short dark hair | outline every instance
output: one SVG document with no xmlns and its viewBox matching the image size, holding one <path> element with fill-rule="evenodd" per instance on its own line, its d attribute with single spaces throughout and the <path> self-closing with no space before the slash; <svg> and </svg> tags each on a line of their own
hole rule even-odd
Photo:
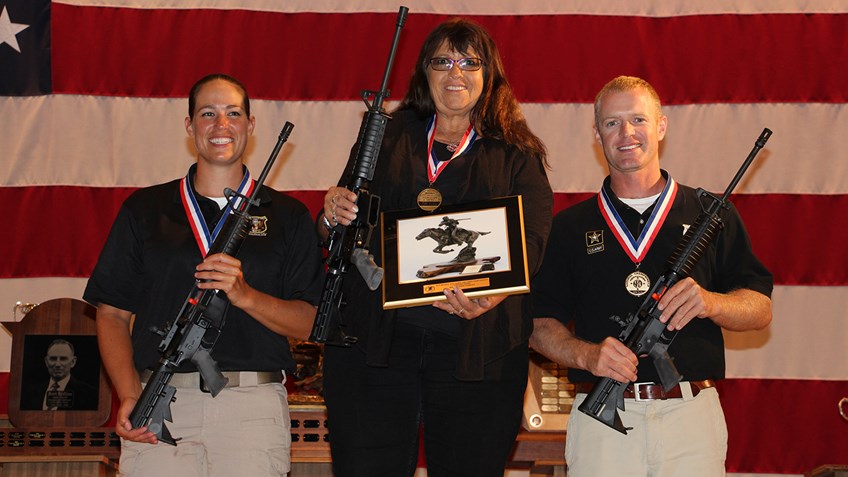
<svg viewBox="0 0 848 477">
<path fill-rule="evenodd" d="M 188 100 L 188 110 L 189 118 L 192 118 L 196 107 L 196 99 L 201 88 L 207 83 L 218 80 L 222 80 L 231 83 L 239 89 L 243 97 L 243 104 L 242 106 L 247 116 L 250 117 L 250 107 L 249 98 L 246 87 L 238 80 L 228 75 L 221 73 L 213 73 L 203 77 L 193 84 L 190 90 Z"/>
</svg>

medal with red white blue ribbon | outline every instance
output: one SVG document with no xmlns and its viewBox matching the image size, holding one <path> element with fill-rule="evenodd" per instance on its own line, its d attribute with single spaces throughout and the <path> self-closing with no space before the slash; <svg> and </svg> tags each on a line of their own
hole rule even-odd
<svg viewBox="0 0 848 477">
<path fill-rule="evenodd" d="M 469 125 L 461 140 L 456 144 L 451 144 L 447 147 L 449 152 L 451 152 L 451 158 L 446 161 L 440 161 L 437 157 L 433 150 L 437 120 L 437 116 L 435 114 L 430 121 L 427 128 L 428 150 L 428 165 L 427 169 L 429 186 L 421 191 L 418 195 L 418 204 L 421 209 L 427 211 L 433 211 L 441 204 L 442 200 L 441 194 L 433 185 L 437 178 L 448 164 L 455 158 L 461 155 L 472 146 L 478 135 L 474 129 L 473 123 Z"/>
<path fill-rule="evenodd" d="M 180 182 L 180 196 L 191 228 L 202 255 L 205 259 L 211 245 L 214 241 L 223 226 L 225 219 L 234 207 L 238 207 L 245 198 L 251 196 L 256 181 L 251 179 L 247 167 L 243 166 L 244 175 L 235 197 L 228 201 L 219 219 L 211 232 L 207 226 L 191 185 L 196 168 L 196 164 L 191 166 L 187 174 Z"/>
<path fill-rule="evenodd" d="M 650 290 L 650 278 L 639 270 L 639 266 L 651 247 L 669 212 L 676 196 L 677 183 L 669 176 L 666 184 L 658 198 L 655 206 L 643 229 L 638 238 L 634 238 L 613 205 L 612 201 L 603 187 L 598 195 L 598 204 L 600 211 L 610 230 L 636 267 L 636 271 L 628 275 L 625 280 L 625 287 L 629 293 L 635 296 L 641 296 Z"/>
</svg>

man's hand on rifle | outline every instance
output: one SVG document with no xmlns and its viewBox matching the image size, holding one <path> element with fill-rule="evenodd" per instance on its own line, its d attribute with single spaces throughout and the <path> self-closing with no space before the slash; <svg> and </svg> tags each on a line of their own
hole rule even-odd
<svg viewBox="0 0 848 477">
<path fill-rule="evenodd" d="M 769 325 L 772 319 L 770 298 L 756 291 L 742 288 L 736 289 L 726 293 L 711 292 L 702 288 L 691 278 L 685 278 L 670 288 L 659 302 L 658 307 L 662 312 L 660 321 L 668 324 L 668 329 L 681 329 L 694 318 L 708 318 L 722 328 L 733 331 L 759 330 Z"/>
<path fill-rule="evenodd" d="M 583 366 L 594 375 L 600 377 L 608 377 L 620 382 L 636 381 L 637 377 L 636 373 L 638 362 L 638 358 L 626 345 L 614 337 L 608 337 L 598 344 L 583 342 L 582 358 Z"/>
<path fill-rule="evenodd" d="M 660 321 L 667 324 L 667 330 L 680 330 L 694 318 L 706 318 L 714 315 L 715 295 L 699 286 L 693 278 L 687 277 L 674 285 L 665 293 L 658 303 L 657 308 L 662 311 Z"/>
</svg>

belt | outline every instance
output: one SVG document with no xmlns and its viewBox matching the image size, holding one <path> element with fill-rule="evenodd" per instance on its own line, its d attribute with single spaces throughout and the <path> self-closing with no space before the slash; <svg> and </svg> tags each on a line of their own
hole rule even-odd
<svg viewBox="0 0 848 477">
<path fill-rule="evenodd" d="M 707 380 L 682 382 L 674 386 L 670 391 L 665 391 L 662 385 L 650 382 L 632 383 L 627 386 L 623 394 L 624 398 L 640 401 L 674 399 L 683 397 L 681 386 L 689 386 L 693 397 L 697 396 L 702 389 L 715 387 L 715 381 L 708 379 Z M 576 393 L 589 393 L 594 384 L 582 382 L 574 384 Z"/>
<path fill-rule="evenodd" d="M 283 371 L 277 371 L 260 372 L 244 371 L 225 371 L 221 373 L 229 380 L 224 387 L 247 387 L 270 383 L 282 383 L 283 379 Z M 201 376 L 199 372 L 192 372 L 190 373 L 174 373 L 169 382 L 173 386 L 177 388 L 198 388 L 205 392 L 209 392 L 203 384 Z M 140 379 L 143 384 L 146 384 L 152 376 L 152 371 L 146 370 L 140 374 Z"/>
</svg>

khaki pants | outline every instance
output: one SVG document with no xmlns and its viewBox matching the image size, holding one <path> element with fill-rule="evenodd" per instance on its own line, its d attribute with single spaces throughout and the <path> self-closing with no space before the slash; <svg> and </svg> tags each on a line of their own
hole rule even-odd
<svg viewBox="0 0 848 477">
<path fill-rule="evenodd" d="M 578 411 L 578 407 L 586 398 L 587 394 L 577 394 L 568 423 L 565 454 L 569 477 L 709 477 L 724 476 L 727 445 L 727 428 L 716 388 L 707 388 L 693 398 L 690 391 L 683 398 L 637 402 L 633 399 L 625 399 L 625 412 L 619 411 L 624 426 L 634 428 L 625 435 Z"/>
<path fill-rule="evenodd" d="M 122 440 L 120 474 L 126 477 L 171 477 L 286 476 L 290 469 L 291 434 L 286 390 L 282 384 L 273 383 L 254 386 L 225 388 L 215 398 L 195 388 L 178 388 L 175 401 L 171 405 L 174 422 L 164 422 L 177 442 L 177 446 L 161 443 L 156 445 L 142 444 Z"/>
</svg>

